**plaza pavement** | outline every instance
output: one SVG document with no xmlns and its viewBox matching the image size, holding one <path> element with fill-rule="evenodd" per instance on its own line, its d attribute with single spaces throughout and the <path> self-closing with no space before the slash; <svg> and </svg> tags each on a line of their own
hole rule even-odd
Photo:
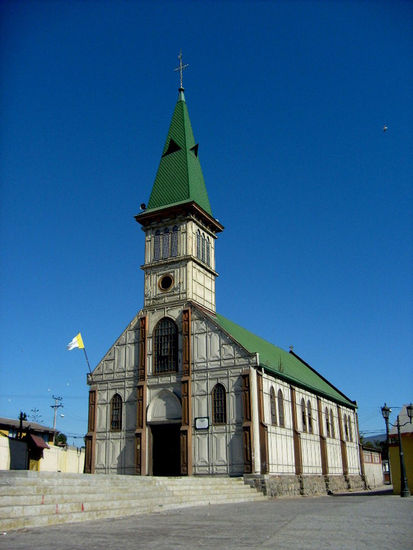
<svg viewBox="0 0 413 550">
<path fill-rule="evenodd" d="M 182 509 L 148 515 L 132 516 L 121 519 L 95 521 L 13 531 L 0 535 L 0 549 L 11 550 L 71 550 L 75 549 L 102 550 L 133 550 L 137 549 L 154 550 L 237 550 L 241 549 L 318 550 L 330 549 L 339 550 L 413 550 L 413 497 L 403 498 L 393 495 L 387 490 L 382 491 L 315 497 L 282 498 L 265 502 L 215 505 Z"/>
</svg>

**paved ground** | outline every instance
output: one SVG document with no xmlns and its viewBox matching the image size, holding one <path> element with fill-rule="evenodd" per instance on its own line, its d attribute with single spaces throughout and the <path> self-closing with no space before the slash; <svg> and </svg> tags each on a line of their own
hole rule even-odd
<svg viewBox="0 0 413 550">
<path fill-rule="evenodd" d="M 286 498 L 265 502 L 188 508 L 181 510 L 114 520 L 105 520 L 16 531 L 0 536 L 0 549 L 15 550 L 43 549 L 48 550 L 86 549 L 91 550 L 133 550 L 137 549 L 154 550 L 187 550 L 191 549 L 216 550 L 258 549 L 319 550 L 329 549 L 340 550 L 413 550 L 413 498 L 402 498 L 386 493 L 372 493 L 300 498 Z"/>
</svg>

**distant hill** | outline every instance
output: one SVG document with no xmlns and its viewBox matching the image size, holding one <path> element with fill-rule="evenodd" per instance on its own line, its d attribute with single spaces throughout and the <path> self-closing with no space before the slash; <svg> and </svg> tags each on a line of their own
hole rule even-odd
<svg viewBox="0 0 413 550">
<path fill-rule="evenodd" d="M 364 442 L 371 442 L 373 443 L 377 441 L 382 442 L 382 441 L 386 441 L 386 434 L 384 433 L 385 434 L 380 434 L 368 436 L 363 436 Z"/>
</svg>

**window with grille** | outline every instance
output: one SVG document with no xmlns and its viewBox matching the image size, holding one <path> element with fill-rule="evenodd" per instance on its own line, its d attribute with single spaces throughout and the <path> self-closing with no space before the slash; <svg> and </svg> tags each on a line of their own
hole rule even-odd
<svg viewBox="0 0 413 550">
<path fill-rule="evenodd" d="M 167 228 L 166 227 L 162 236 L 162 258 L 164 259 L 169 257 L 170 239 L 169 229 Z"/>
<path fill-rule="evenodd" d="M 273 425 L 277 425 L 277 421 L 276 402 L 276 398 L 274 389 L 272 386 L 270 393 L 270 397 L 271 415 L 271 424 Z"/>
<path fill-rule="evenodd" d="M 278 392 L 278 418 L 280 428 L 285 426 L 284 403 L 283 394 L 281 390 L 281 388 Z"/>
<path fill-rule="evenodd" d="M 115 394 L 112 398 L 111 403 L 111 422 L 110 426 L 112 431 L 120 431 L 122 428 L 122 399 L 119 394 Z"/>
<path fill-rule="evenodd" d="M 196 254 L 199 259 L 201 259 L 201 235 L 199 230 L 197 231 L 196 240 L 196 245 L 197 249 L 196 250 Z"/>
<path fill-rule="evenodd" d="M 160 243 L 161 235 L 160 230 L 158 230 L 155 232 L 154 243 L 154 260 L 159 260 L 160 258 Z"/>
<path fill-rule="evenodd" d="M 327 407 L 325 409 L 326 427 L 326 435 L 327 437 L 331 437 L 330 424 L 330 420 L 329 411 Z"/>
<path fill-rule="evenodd" d="M 209 266 L 211 264 L 210 251 L 210 241 L 209 237 L 207 237 L 206 242 L 206 262 Z"/>
<path fill-rule="evenodd" d="M 178 368 L 178 330 L 176 325 L 170 318 L 163 318 L 156 326 L 154 332 L 154 373 L 156 374 L 170 372 L 176 372 Z"/>
<path fill-rule="evenodd" d="M 171 250 L 171 256 L 174 257 L 178 255 L 178 227 L 176 226 L 174 226 L 172 231 Z"/>
<path fill-rule="evenodd" d="M 331 437 L 334 438 L 335 438 L 335 433 L 334 420 L 333 411 L 334 410 L 330 409 L 330 423 Z"/>
<path fill-rule="evenodd" d="M 212 390 L 212 396 L 213 424 L 226 424 L 226 392 L 224 386 L 218 383 Z"/>
<path fill-rule="evenodd" d="M 302 399 L 301 402 L 301 407 L 302 425 L 302 431 L 305 432 L 307 431 L 307 424 L 306 411 L 306 407 L 304 399 Z"/>
<path fill-rule="evenodd" d="M 312 413 L 311 404 L 310 400 L 308 400 L 307 405 L 307 413 L 308 425 L 308 429 L 309 433 L 313 433 L 313 420 Z"/>
</svg>

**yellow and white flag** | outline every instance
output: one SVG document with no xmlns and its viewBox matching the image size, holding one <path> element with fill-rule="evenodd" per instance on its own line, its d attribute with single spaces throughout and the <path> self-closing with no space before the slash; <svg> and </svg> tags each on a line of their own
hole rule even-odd
<svg viewBox="0 0 413 550">
<path fill-rule="evenodd" d="M 82 338 L 81 333 L 78 333 L 67 346 L 67 348 L 69 351 L 75 349 L 75 348 L 84 349 L 85 346 L 84 345 Z"/>
</svg>

